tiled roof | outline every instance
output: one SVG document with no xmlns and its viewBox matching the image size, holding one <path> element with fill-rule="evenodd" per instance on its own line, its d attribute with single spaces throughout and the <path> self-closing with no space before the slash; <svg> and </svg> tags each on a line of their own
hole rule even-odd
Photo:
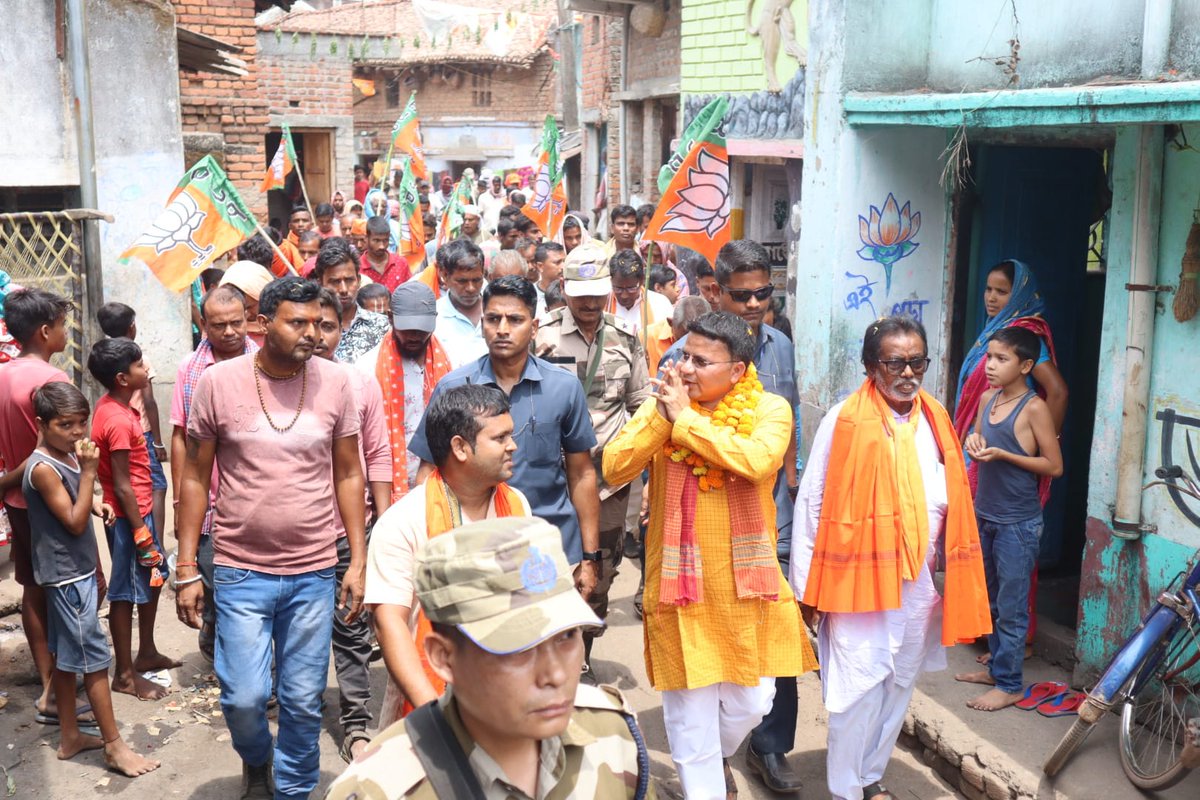
<svg viewBox="0 0 1200 800">
<path fill-rule="evenodd" d="M 539 53 L 548 48 L 547 33 L 556 19 L 554 0 L 456 0 L 451 5 L 478 10 L 479 27 L 473 30 L 462 22 L 448 36 L 431 40 L 411 0 L 396 0 L 392 2 L 369 2 L 346 4 L 329 9 L 293 12 L 259 26 L 259 31 L 306 35 L 310 34 L 344 36 L 353 40 L 368 36 L 372 42 L 365 56 L 355 56 L 358 63 L 378 65 L 457 63 L 490 63 L 529 66 Z M 447 5 L 426 0 L 434 8 Z"/>
</svg>

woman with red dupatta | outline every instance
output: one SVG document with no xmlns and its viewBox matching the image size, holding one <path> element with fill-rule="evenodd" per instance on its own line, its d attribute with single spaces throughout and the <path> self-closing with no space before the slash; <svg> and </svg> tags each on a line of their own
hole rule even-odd
<svg viewBox="0 0 1200 800">
<path fill-rule="evenodd" d="M 961 369 L 955 406 L 954 426 L 961 442 L 968 435 L 977 416 L 980 399 L 989 387 L 985 374 L 987 345 L 992 335 L 1000 329 L 1012 326 L 1025 328 L 1037 334 L 1042 341 L 1042 348 L 1030 378 L 1031 385 L 1047 403 L 1054 421 L 1056 432 L 1061 432 L 1067 406 L 1067 386 L 1058 368 L 1051 330 L 1043 315 L 1045 305 L 1034 276 L 1027 264 L 1016 260 L 1006 260 L 992 267 L 987 274 L 984 301 L 988 321 L 967 354 Z M 1037 587 L 1037 572 L 1035 567 L 1030 594 L 1030 622 L 1026 643 L 1032 643 L 1036 630 L 1035 602 Z M 1043 478 L 1039 483 L 1039 494 L 1043 507 L 1049 499 L 1050 478 Z M 977 467 L 968 459 L 968 476 L 973 495 L 977 486 Z M 986 656 L 981 656 L 981 663 L 986 662 Z"/>
</svg>

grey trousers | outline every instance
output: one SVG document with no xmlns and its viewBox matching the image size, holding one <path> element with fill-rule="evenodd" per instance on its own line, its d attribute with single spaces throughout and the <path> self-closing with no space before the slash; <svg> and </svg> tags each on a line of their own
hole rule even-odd
<svg viewBox="0 0 1200 800">
<path fill-rule="evenodd" d="M 336 598 L 332 639 L 333 660 L 339 689 L 340 711 L 340 723 L 345 734 L 356 730 L 364 731 L 373 720 L 368 705 L 370 701 L 369 662 L 372 650 L 370 638 L 371 628 L 368 615 L 364 612 L 352 623 L 347 623 L 345 619 L 349 612 L 349 607 L 336 608 Z M 336 590 L 339 599 L 343 580 L 350 563 L 350 550 L 347 538 L 343 536 L 337 541 Z"/>
</svg>

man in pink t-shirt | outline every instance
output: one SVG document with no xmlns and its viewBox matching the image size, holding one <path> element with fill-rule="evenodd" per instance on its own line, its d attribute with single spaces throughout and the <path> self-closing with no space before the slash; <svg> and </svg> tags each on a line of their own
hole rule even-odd
<svg viewBox="0 0 1200 800">
<path fill-rule="evenodd" d="M 0 367 L 0 458 L 5 472 L 0 478 L 0 489 L 12 529 L 12 559 L 17 582 L 22 586 L 22 624 L 30 650 L 41 677 L 43 690 L 36 703 L 37 720 L 57 724 L 56 703 L 49 696 L 53 661 L 47 645 L 47 614 L 45 593 L 35 580 L 32 565 L 31 532 L 21 482 L 26 460 L 37 446 L 38 430 L 32 403 L 32 394 L 45 383 L 71 381 L 65 372 L 49 364 L 49 358 L 64 350 L 67 342 L 66 315 L 72 306 L 65 298 L 37 289 L 22 289 L 10 293 L 5 299 L 5 321 L 11 335 L 21 345 L 21 356 Z M 104 589 L 97 595 L 103 599 Z"/>
<path fill-rule="evenodd" d="M 318 285 L 297 277 L 284 277 L 267 284 L 259 298 L 258 321 L 266 330 L 261 351 L 212 365 L 201 375 L 193 395 L 178 517 L 177 613 L 187 625 L 200 628 L 203 599 L 195 557 L 214 463 L 220 465 L 213 524 L 214 565 L 213 579 L 217 616 L 214 668 L 221 686 L 221 705 L 235 749 L 243 760 L 244 795 L 307 796 L 316 788 L 320 764 L 321 697 L 325 691 L 333 624 L 337 555 L 334 500 L 346 532 L 351 561 L 342 580 L 339 605 L 350 609 L 347 619 L 352 623 L 361 611 L 365 568 L 364 487 L 358 440 L 360 422 L 346 368 L 312 357 L 321 321 Z M 273 743 L 265 712 L 272 687 L 271 658 L 276 665 L 280 717 L 287 720 Z"/>
</svg>

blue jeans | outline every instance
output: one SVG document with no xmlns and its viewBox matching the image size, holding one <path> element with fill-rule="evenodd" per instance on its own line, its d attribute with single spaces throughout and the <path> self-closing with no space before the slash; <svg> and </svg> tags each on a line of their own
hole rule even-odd
<svg viewBox="0 0 1200 800">
<path fill-rule="evenodd" d="M 1017 523 L 996 523 L 981 517 L 977 518 L 982 547 L 993 629 L 989 638 L 990 660 L 989 671 L 997 687 L 1007 693 L 1016 693 L 1022 690 L 1025 639 L 1029 623 L 1028 603 L 1031 576 L 1038 554 L 1044 519 L 1040 515 Z"/>
<path fill-rule="evenodd" d="M 335 567 L 294 575 L 283 576 L 215 565 L 213 579 L 217 616 L 214 669 L 221 685 L 221 705 L 236 752 L 250 766 L 260 766 L 272 761 L 272 738 L 267 724 L 266 707 L 272 690 L 271 667 L 273 653 L 278 673 L 279 737 L 274 744 L 275 798 L 308 798 L 319 778 L 319 742 L 322 696 L 326 688 L 333 622 L 335 583 Z"/>
</svg>

